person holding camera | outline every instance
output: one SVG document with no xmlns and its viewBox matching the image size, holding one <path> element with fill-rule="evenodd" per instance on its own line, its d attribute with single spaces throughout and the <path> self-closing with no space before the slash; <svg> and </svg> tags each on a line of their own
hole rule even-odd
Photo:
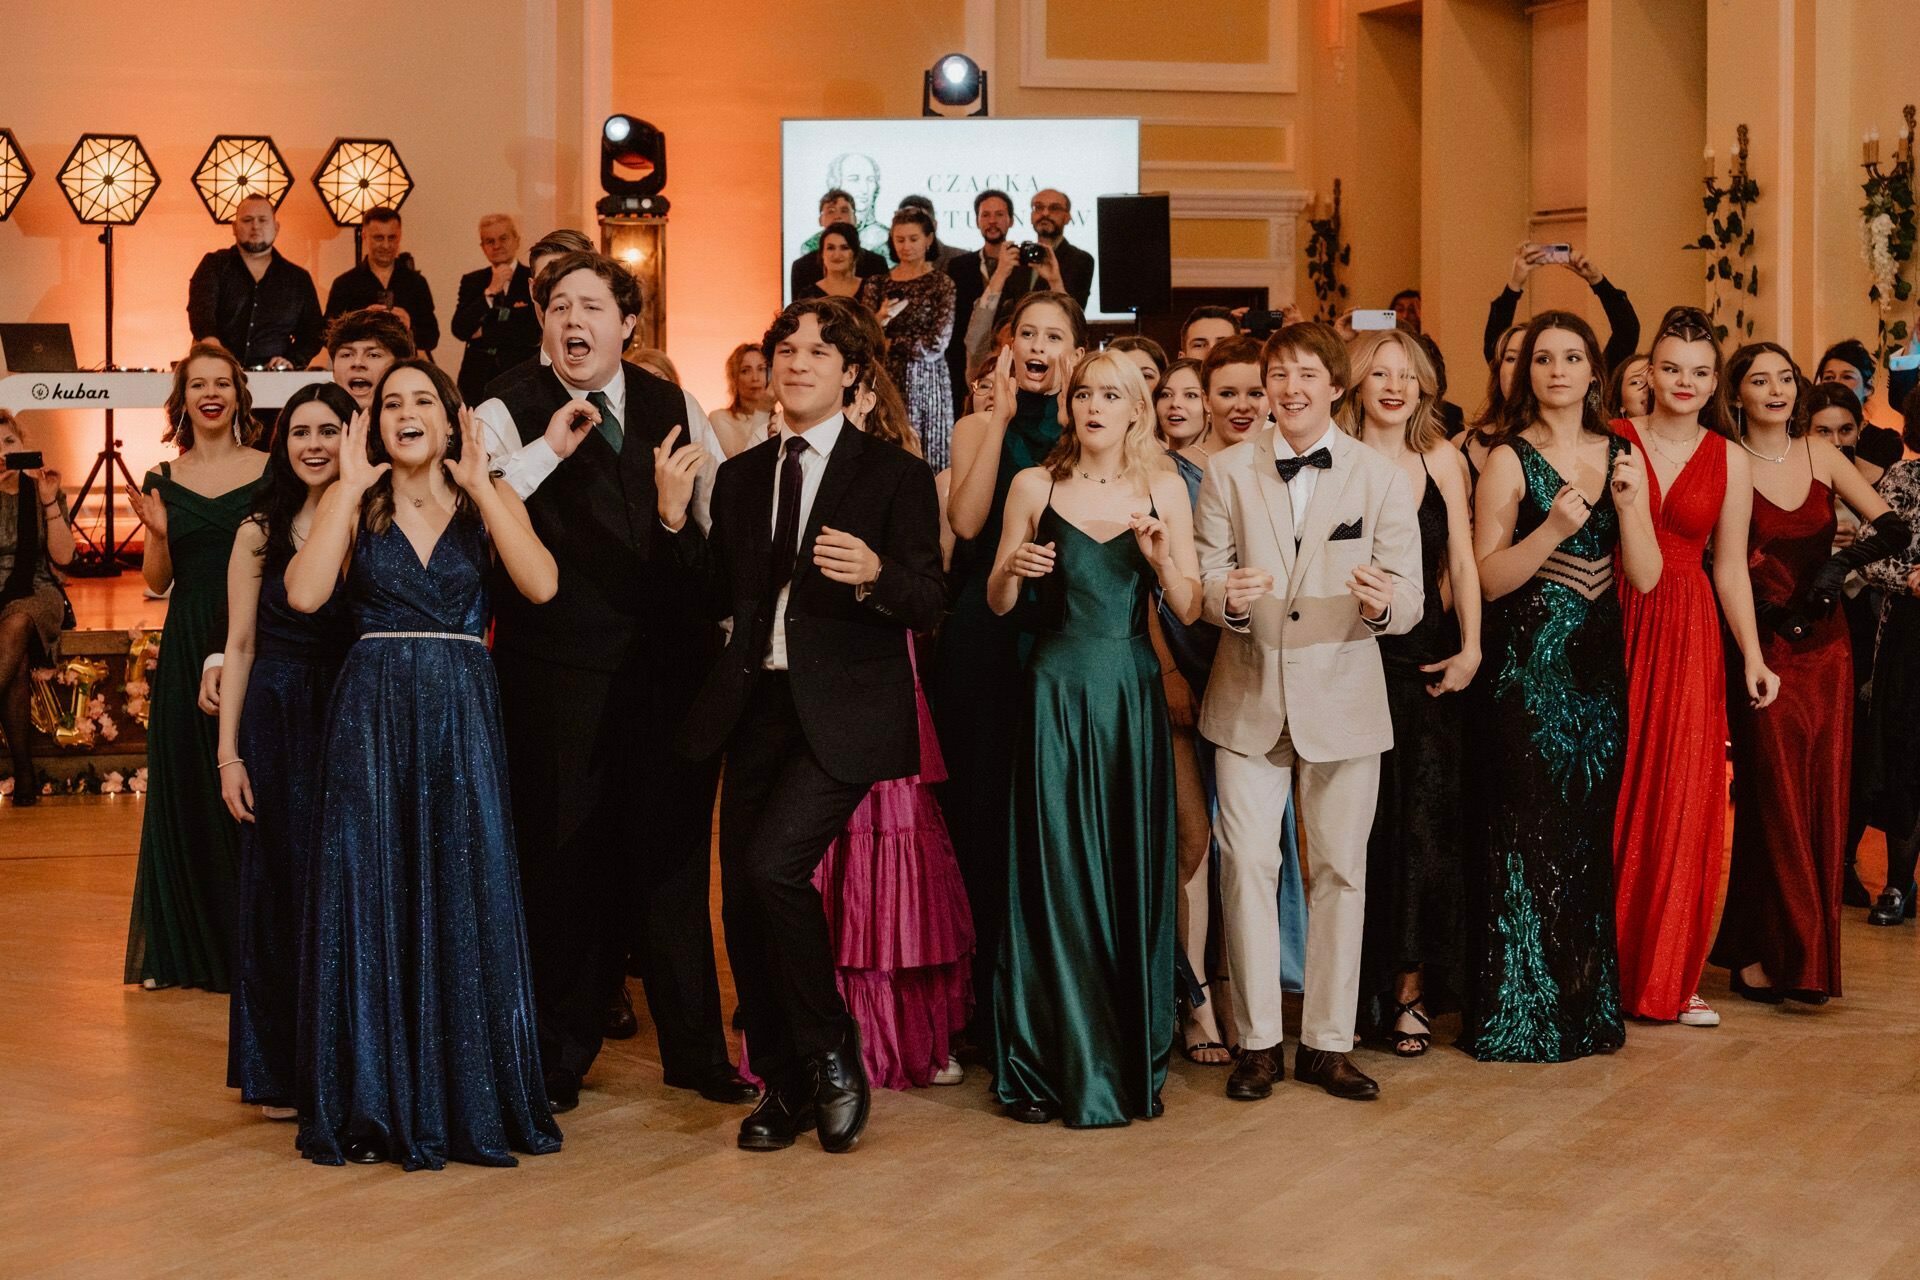
<svg viewBox="0 0 1920 1280">
<path fill-rule="evenodd" d="M 1603 352 L 1607 367 L 1614 368 L 1637 351 L 1641 325 L 1628 295 L 1610 281 L 1582 252 L 1564 244 L 1541 244 L 1528 241 L 1518 245 L 1508 283 L 1491 304 L 1483 336 L 1483 353 L 1489 364 L 1494 364 L 1501 336 L 1513 327 L 1521 292 L 1532 272 L 1539 266 L 1556 265 L 1569 269 L 1586 281 L 1601 304 L 1611 330 Z"/>
<path fill-rule="evenodd" d="M 477 405 L 487 399 L 486 388 L 493 378 L 537 354 L 542 328 L 531 298 L 532 271 L 518 261 L 520 235 L 511 215 L 495 213 L 481 218 L 479 225 L 480 246 L 489 265 L 461 276 L 451 328 L 454 337 L 466 344 L 457 382 L 464 402 Z"/>
<path fill-rule="evenodd" d="M 33 654 L 50 655 L 59 632 L 68 625 L 66 600 L 53 570 L 72 561 L 75 547 L 58 471 L 45 467 L 40 452 L 28 450 L 24 432 L 10 412 L 0 411 L 0 570 L 0 729 L 4 730 L 11 761 L 16 806 L 37 804 L 38 794 L 29 741 Z"/>
</svg>

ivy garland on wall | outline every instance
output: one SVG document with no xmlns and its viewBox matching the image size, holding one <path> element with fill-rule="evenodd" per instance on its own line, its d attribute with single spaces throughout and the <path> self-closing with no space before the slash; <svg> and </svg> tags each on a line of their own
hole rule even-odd
<svg viewBox="0 0 1920 1280">
<path fill-rule="evenodd" d="M 1709 231 L 1685 248 L 1709 254 L 1704 278 L 1713 292 L 1709 316 L 1716 336 L 1723 341 L 1736 334 L 1744 339 L 1754 336 L 1755 320 L 1749 300 L 1758 296 L 1759 268 L 1750 261 L 1756 238 L 1751 209 L 1760 199 L 1760 187 L 1747 173 L 1749 127 L 1743 123 L 1738 127 L 1736 152 L 1731 159 L 1727 183 L 1719 185 L 1714 169 L 1714 151 L 1706 150 L 1707 174 L 1703 180 L 1707 192 L 1702 201 L 1709 223 Z"/>
<path fill-rule="evenodd" d="M 1328 323 L 1334 323 L 1345 310 L 1349 287 L 1340 279 L 1341 269 L 1349 265 L 1351 246 L 1341 242 L 1341 181 L 1336 178 L 1333 183 L 1331 203 L 1324 206 L 1317 202 L 1308 217 L 1309 238 L 1306 247 L 1306 270 L 1316 298 L 1315 318 Z"/>
</svg>

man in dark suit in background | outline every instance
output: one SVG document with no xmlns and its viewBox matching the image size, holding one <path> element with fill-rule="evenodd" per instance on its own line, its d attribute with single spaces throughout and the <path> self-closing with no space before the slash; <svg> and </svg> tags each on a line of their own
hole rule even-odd
<svg viewBox="0 0 1920 1280">
<path fill-rule="evenodd" d="M 430 357 L 438 343 L 439 328 L 430 286 L 414 265 L 412 256 L 401 251 L 402 222 L 396 210 L 382 206 L 369 210 L 362 219 L 362 239 L 366 256 L 361 262 L 332 281 L 325 312 L 329 322 L 350 311 L 372 308 L 392 311 L 407 323 L 418 353 Z"/>
<path fill-rule="evenodd" d="M 880 356 L 840 302 L 818 298 L 789 305 L 763 340 L 774 392 L 785 414 L 780 434 L 725 463 L 715 483 L 709 532 L 687 515 L 705 460 L 696 444 L 655 450 L 659 516 L 686 568 L 702 583 L 712 616 L 734 619 L 729 643 L 694 701 L 680 736 L 681 750 L 692 759 L 727 753 L 720 819 L 720 854 L 727 943 L 756 1072 L 767 1082 L 766 1095 L 738 1133 L 743 1150 L 791 1147 L 797 1133 L 816 1128 L 827 1152 L 850 1150 L 865 1125 L 869 1102 L 858 1031 L 836 987 L 834 960 L 814 871 L 873 783 L 919 771 L 919 739 L 907 635 L 935 624 L 944 602 L 935 486 L 923 461 L 848 424 L 844 410 L 860 377 Z"/>
<path fill-rule="evenodd" d="M 544 1073 L 555 1110 L 570 1110 L 602 1045 L 609 1006 L 619 998 L 629 948 L 635 949 L 658 1038 L 665 1083 L 725 1102 L 750 1102 L 758 1092 L 732 1068 L 724 1036 L 709 917 L 710 836 L 718 759 L 682 759 L 669 742 L 719 648 L 718 629 L 699 606 L 657 520 L 652 449 L 673 434 L 709 449 L 693 504 L 696 524 L 705 516 L 707 482 L 721 455 L 698 408 L 681 389 L 622 360 L 642 305 L 638 285 L 624 265 L 597 253 L 570 252 L 554 258 L 534 281 L 549 365 L 526 364 L 494 383 L 496 397 L 476 409 L 501 476 L 524 498 L 533 527 L 560 567 L 559 593 L 538 607 L 506 589 L 496 595 L 495 647 Z M 644 937 L 633 947 L 636 914 Z"/>
<path fill-rule="evenodd" d="M 475 406 L 487 398 L 486 389 L 493 378 L 537 354 L 541 337 L 540 321 L 531 296 L 532 271 L 518 262 L 520 235 L 512 216 L 492 213 L 481 219 L 479 226 L 480 246 L 490 265 L 462 276 L 451 326 L 452 336 L 466 344 L 457 382 L 464 402 Z"/>
<path fill-rule="evenodd" d="M 1088 305 L 1094 272 L 1094 257 L 1064 240 L 1064 228 L 1071 216 L 1071 200 L 1062 192 L 1050 188 L 1035 193 L 1029 209 L 1039 261 L 1027 265 L 1021 262 L 1021 247 L 1008 239 L 1013 220 L 1011 197 L 996 189 L 986 189 L 975 197 L 975 221 L 984 241 L 982 249 L 953 260 L 945 266 L 956 287 L 955 324 L 946 354 L 957 407 L 964 403 L 967 372 L 989 352 L 994 332 L 1023 295 L 1040 289 L 1070 294 L 1083 309 Z"/>
</svg>

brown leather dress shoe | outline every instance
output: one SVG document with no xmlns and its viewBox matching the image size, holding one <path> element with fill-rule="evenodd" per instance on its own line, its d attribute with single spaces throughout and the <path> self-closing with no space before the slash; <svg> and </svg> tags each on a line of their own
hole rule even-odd
<svg viewBox="0 0 1920 1280">
<path fill-rule="evenodd" d="M 1243 1050 L 1226 1083 L 1225 1093 L 1229 1099 L 1243 1101 L 1258 1101 L 1270 1096 L 1274 1083 L 1286 1078 L 1280 1047 L 1276 1045 L 1269 1048 Z"/>
<path fill-rule="evenodd" d="M 1352 1100 L 1373 1100 L 1379 1096 L 1379 1088 L 1376 1082 L 1354 1067 L 1345 1053 L 1316 1050 L 1302 1044 L 1296 1054 L 1295 1077 L 1299 1082 L 1319 1085 L 1332 1096 Z"/>
</svg>

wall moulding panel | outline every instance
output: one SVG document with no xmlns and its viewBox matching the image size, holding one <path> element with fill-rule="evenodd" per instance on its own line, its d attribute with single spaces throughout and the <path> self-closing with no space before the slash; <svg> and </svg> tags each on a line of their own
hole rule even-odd
<svg viewBox="0 0 1920 1280">
<path fill-rule="evenodd" d="M 1198 288 L 1266 287 L 1271 304 L 1276 307 L 1297 299 L 1298 221 L 1312 194 L 1302 189 L 1254 191 L 1216 190 L 1171 192 L 1170 217 L 1179 221 L 1246 222 L 1264 224 L 1266 257 L 1175 257 L 1172 261 L 1172 280 L 1175 287 Z"/>
<path fill-rule="evenodd" d="M 1142 119 L 1142 171 L 1174 173 L 1215 172 L 1240 173 L 1290 173 L 1297 169 L 1296 130 L 1294 122 L 1240 118 L 1155 117 Z"/>
<path fill-rule="evenodd" d="M 1265 0 L 1266 43 L 1259 59 L 1242 62 L 1064 58 L 1052 56 L 1048 51 L 1049 0 L 1022 0 L 1020 39 L 1020 85 L 1029 88 L 1098 89 L 1201 92 L 1294 93 L 1298 91 L 1299 0 Z"/>
</svg>

